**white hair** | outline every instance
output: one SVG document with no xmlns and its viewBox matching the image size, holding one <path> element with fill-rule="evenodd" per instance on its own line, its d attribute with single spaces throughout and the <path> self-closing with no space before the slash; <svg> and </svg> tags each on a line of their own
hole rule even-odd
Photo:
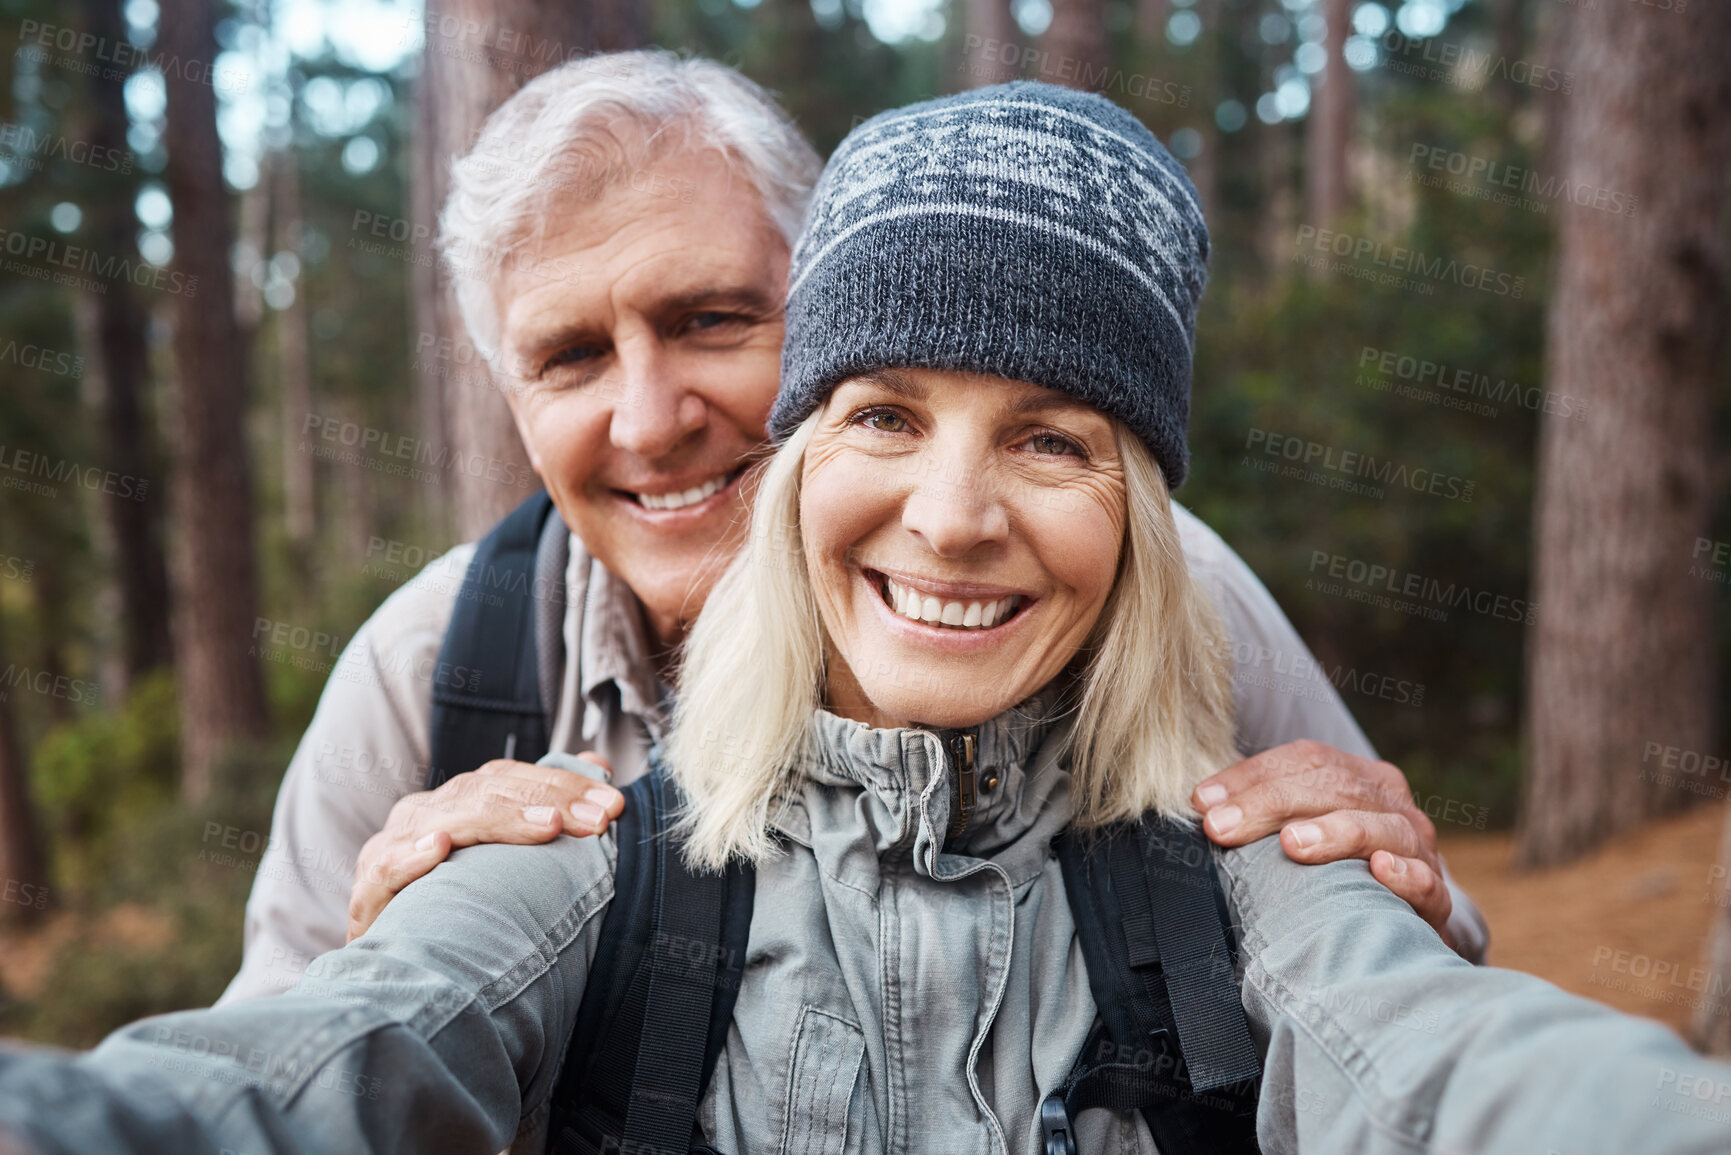
<svg viewBox="0 0 1731 1155">
<path fill-rule="evenodd" d="M 768 218 L 791 248 L 800 228 L 822 161 L 768 92 L 736 71 L 706 58 L 684 58 L 664 50 L 640 50 L 591 56 L 571 61 L 532 80 L 491 114 L 469 152 L 453 162 L 449 194 L 440 217 L 439 249 L 453 277 L 457 302 L 474 345 L 491 361 L 497 356 L 502 333 L 494 282 L 507 262 L 530 252 L 562 194 L 592 199 L 633 176 L 652 160 L 684 150 L 717 151 L 758 192 Z"/>
<path fill-rule="evenodd" d="M 687 638 L 672 729 L 666 744 L 666 764 L 689 802 L 679 821 L 693 866 L 719 870 L 733 857 L 761 863 L 774 853 L 770 807 L 796 789 L 813 711 L 823 703 L 825 637 L 802 548 L 798 517 L 805 451 L 822 411 L 807 418 L 765 465 L 753 502 L 748 542 L 716 585 Z M 1072 824 L 1086 830 L 1152 812 L 1182 820 L 1190 816 L 1188 797 L 1198 781 L 1235 760 L 1229 647 L 1213 605 L 1188 570 L 1162 472 L 1141 440 L 1114 421 L 1127 492 L 1125 538 L 1112 591 L 1070 671 L 1079 700 L 1070 748 Z"/>
</svg>

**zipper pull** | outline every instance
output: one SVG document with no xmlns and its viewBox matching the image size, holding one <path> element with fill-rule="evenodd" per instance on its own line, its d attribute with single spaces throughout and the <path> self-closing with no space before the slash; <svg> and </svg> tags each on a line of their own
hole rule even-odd
<svg viewBox="0 0 1731 1155">
<path fill-rule="evenodd" d="M 977 800 L 975 769 L 976 736 L 969 731 L 955 735 L 950 740 L 949 745 L 956 772 L 957 792 L 957 803 L 945 836 L 947 842 L 959 837 L 966 829 Z"/>
</svg>

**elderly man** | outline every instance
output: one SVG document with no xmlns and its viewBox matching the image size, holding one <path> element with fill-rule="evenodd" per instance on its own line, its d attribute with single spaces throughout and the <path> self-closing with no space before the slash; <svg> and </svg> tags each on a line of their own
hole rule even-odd
<svg viewBox="0 0 1731 1155">
<path fill-rule="evenodd" d="M 440 233 L 468 330 L 495 370 L 533 464 L 557 512 L 533 538 L 535 661 L 540 693 L 532 746 L 587 757 L 622 786 L 639 775 L 666 722 L 674 654 L 713 580 L 738 543 L 747 499 L 740 482 L 761 446 L 777 386 L 786 267 L 820 161 L 779 108 L 752 82 L 716 63 L 639 51 L 577 61 L 536 79 L 495 112 L 469 154 L 455 164 Z M 393 895 L 459 846 L 595 834 L 621 811 L 621 794 L 596 778 L 517 760 L 516 737 L 462 767 L 432 767 L 440 656 L 463 651 L 484 618 L 458 608 L 476 545 L 458 547 L 391 596 L 352 639 L 281 786 L 269 847 L 247 908 L 245 960 L 224 1001 L 293 987 L 310 960 L 362 932 Z M 1280 829 L 1285 852 L 1301 863 L 1368 857 L 1374 876 L 1416 908 L 1461 954 L 1482 959 L 1484 923 L 1443 874 L 1433 830 L 1395 767 L 1380 761 L 1265 588 L 1216 534 L 1180 509 L 1186 558 L 1214 595 L 1234 646 L 1239 750 L 1248 757 L 1202 784 L 1193 797 L 1215 842 L 1240 846 Z M 969 479 L 927 477 L 937 498 Z"/>
</svg>

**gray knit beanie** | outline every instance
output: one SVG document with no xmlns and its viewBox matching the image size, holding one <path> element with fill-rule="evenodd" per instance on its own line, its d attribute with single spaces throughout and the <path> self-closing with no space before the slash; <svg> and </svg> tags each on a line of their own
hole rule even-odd
<svg viewBox="0 0 1731 1155">
<path fill-rule="evenodd" d="M 792 261 L 780 392 L 770 418 L 771 437 L 782 441 L 842 380 L 876 368 L 919 367 L 968 371 L 1025 381 L 1071 394 L 1120 420 L 1145 441 L 1174 489 L 1187 473 L 1186 431 L 1196 308 L 1205 283 L 1209 241 L 1194 188 L 1179 164 L 1144 125 L 1103 97 L 1036 82 L 1016 82 L 945 97 L 880 114 L 857 127 L 839 146 L 822 175 Z"/>
</svg>

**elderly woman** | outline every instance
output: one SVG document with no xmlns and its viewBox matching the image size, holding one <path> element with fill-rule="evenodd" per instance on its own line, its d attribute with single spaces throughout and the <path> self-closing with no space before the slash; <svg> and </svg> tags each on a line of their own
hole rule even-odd
<svg viewBox="0 0 1731 1155">
<path fill-rule="evenodd" d="M 1231 698 L 1213 610 L 1187 576 L 1167 493 L 1183 479 L 1191 333 L 1208 244 L 1191 185 L 1149 132 L 1102 98 L 1020 83 L 906 108 L 862 124 L 831 161 L 794 260 L 776 453 L 761 473 L 750 543 L 720 582 L 689 640 L 674 729 L 658 771 L 632 790 L 642 826 L 674 812 L 672 841 L 620 835 L 465 850 L 402 893 L 364 938 L 321 959 L 295 993 L 135 1024 L 83 1059 L 0 1063 L 0 1117 L 44 1150 L 435 1151 L 602 1151 L 1091 1153 L 1262 1150 L 1313 1152 L 1720 1151 L 1725 1131 L 1697 1090 L 1731 1085 L 1731 1073 L 1693 1057 L 1675 1037 L 1519 975 L 1466 965 L 1357 862 L 1300 868 L 1272 841 L 1210 852 L 1184 819 L 1190 786 L 1229 753 Z M 655 937 L 622 941 L 613 914 L 654 907 Z M 1212 894 L 1216 875 L 1236 933 L 1230 944 Z"/>
</svg>

